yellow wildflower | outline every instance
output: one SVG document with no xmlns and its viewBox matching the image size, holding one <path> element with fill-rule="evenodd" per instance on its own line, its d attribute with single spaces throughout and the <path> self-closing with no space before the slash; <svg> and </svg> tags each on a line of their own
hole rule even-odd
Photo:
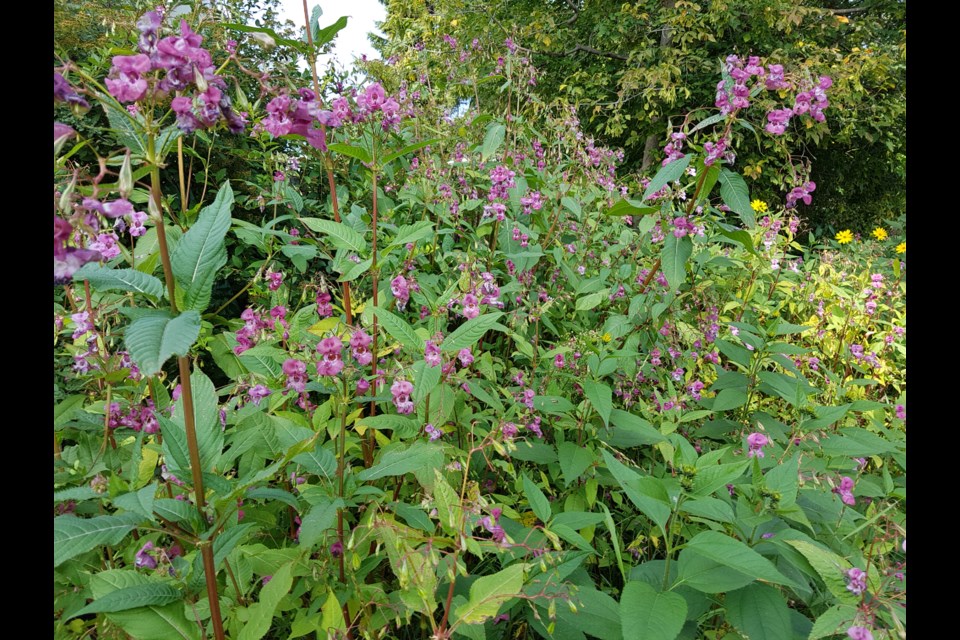
<svg viewBox="0 0 960 640">
<path fill-rule="evenodd" d="M 612 340 L 612 335 L 608 332 L 607 332 L 602 335 L 602 338 L 603 342 L 608 343 Z"/>
<path fill-rule="evenodd" d="M 906 249 L 906 242 L 904 241 L 897 245 L 895 249 L 896 253 L 900 254 L 905 253 Z"/>
<path fill-rule="evenodd" d="M 754 199 L 750 204 L 752 209 L 757 213 L 763 213 L 767 212 L 768 208 L 767 203 L 758 199 Z"/>
<path fill-rule="evenodd" d="M 845 244 L 849 243 L 853 241 L 853 236 L 852 232 L 848 229 L 836 233 L 835 240 L 840 244 Z"/>
<path fill-rule="evenodd" d="M 877 227 L 872 231 L 872 235 L 879 241 L 886 240 L 888 236 L 888 232 L 882 227 Z"/>
</svg>

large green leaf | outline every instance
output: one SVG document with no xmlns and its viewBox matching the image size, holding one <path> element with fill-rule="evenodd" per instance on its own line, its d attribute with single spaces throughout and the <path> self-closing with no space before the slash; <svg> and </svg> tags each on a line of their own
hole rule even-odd
<svg viewBox="0 0 960 640">
<path fill-rule="evenodd" d="M 611 422 L 614 426 L 612 435 L 604 440 L 613 446 L 626 448 L 644 445 L 652 445 L 665 440 L 665 436 L 655 429 L 650 422 L 641 417 L 619 409 L 613 409 L 610 414 Z"/>
<path fill-rule="evenodd" d="M 687 612 L 687 603 L 681 595 L 667 591 L 659 591 L 645 582 L 631 581 L 626 584 L 621 595 L 620 606 L 620 616 L 624 640 L 674 640 L 684 625 Z"/>
<path fill-rule="evenodd" d="M 678 576 L 681 584 L 705 593 L 721 593 L 741 588 L 755 581 L 757 577 L 729 567 L 715 560 L 687 550 L 682 550 L 678 558 Z"/>
<path fill-rule="evenodd" d="M 234 200 L 233 192 L 227 180 L 219 190 L 213 203 L 201 210 L 198 219 L 182 238 L 171 256 L 172 270 L 178 285 L 183 291 L 183 308 L 202 312 L 209 306 L 211 291 L 217 272 L 228 261 L 224 241 L 231 224 L 231 210 Z"/>
<path fill-rule="evenodd" d="M 505 135 L 506 129 L 504 125 L 500 123 L 494 122 L 488 126 L 483 142 L 481 150 L 481 161 L 485 162 L 495 154 L 503 142 Z"/>
<path fill-rule="evenodd" d="M 552 513 L 549 500 L 538 486 L 524 473 L 522 477 L 523 490 L 529 504 L 535 515 L 539 518 L 542 523 L 546 523 L 550 520 Z"/>
<path fill-rule="evenodd" d="M 151 605 L 161 606 L 183 599 L 183 593 L 170 582 L 152 582 L 123 588 L 113 591 L 98 599 L 74 613 L 70 617 L 75 617 L 93 613 L 104 613 L 122 611 Z"/>
<path fill-rule="evenodd" d="M 152 483 L 137 491 L 131 492 L 120 495 L 113 499 L 113 504 L 127 511 L 139 514 L 143 517 L 151 520 L 155 520 L 153 510 L 154 500 L 157 489 L 157 483 Z"/>
<path fill-rule="evenodd" d="M 338 32 L 347 26 L 348 16 L 342 16 L 334 23 L 324 28 L 316 30 L 313 35 L 314 39 L 314 46 L 319 47 L 331 42 Z"/>
<path fill-rule="evenodd" d="M 165 605 L 149 605 L 123 611 L 117 611 L 105 614 L 108 619 L 123 629 L 129 636 L 138 640 L 200 640 L 200 630 L 195 621 L 186 617 L 185 608 L 183 601 L 175 601 Z M 133 570 L 118 569 L 105 571 L 91 575 L 89 584 L 93 597 L 98 600 L 118 590 L 156 583 L 156 579 L 140 574 Z"/>
<path fill-rule="evenodd" d="M 351 157 L 360 161 L 365 164 L 369 164 L 373 161 L 370 153 L 365 148 L 345 143 L 335 143 L 327 145 L 329 150 Z M 304 218 L 304 223 L 308 220 L 319 220 L 315 218 Z M 307 223 L 308 227 L 314 228 L 310 223 Z M 313 229 L 316 231 L 322 231 L 319 229 Z"/>
<path fill-rule="evenodd" d="M 398 341 L 400 344 L 416 353 L 422 353 L 425 348 L 425 342 L 423 338 L 419 336 L 405 320 L 380 307 L 374 307 L 373 311 L 379 322 L 391 337 Z"/>
<path fill-rule="evenodd" d="M 212 472 L 219 459 L 222 452 L 224 435 L 219 422 L 218 398 L 213 384 L 207 376 L 201 371 L 197 370 L 191 374 L 190 379 L 194 408 L 195 428 L 202 472 Z M 172 422 L 186 433 L 186 427 L 183 397 L 177 402 L 172 417 Z"/>
<path fill-rule="evenodd" d="M 665 238 L 661 258 L 661 268 L 672 290 L 677 290 L 686 279 L 686 264 L 692 253 L 693 248 L 692 241 L 689 236 L 678 238 L 673 233 L 668 233 Z"/>
<path fill-rule="evenodd" d="M 667 184 L 681 177 L 693 156 L 690 153 L 680 158 L 669 163 L 658 171 L 650 182 L 641 199 L 645 201 Z"/>
<path fill-rule="evenodd" d="M 166 311 L 156 310 L 143 310 L 147 312 L 131 322 L 126 331 L 125 338 L 125 345 L 131 357 L 144 375 L 148 376 L 159 372 L 165 362 L 173 355 L 185 356 L 199 335 L 201 323 L 199 313 L 194 310 L 186 311 L 174 318 Z"/>
<path fill-rule="evenodd" d="M 345 224 L 320 218 L 306 217 L 301 219 L 306 226 L 317 233 L 321 233 L 328 237 L 335 247 L 363 254 L 366 250 L 366 242 L 361 234 Z"/>
<path fill-rule="evenodd" d="M 737 539 L 716 531 L 702 531 L 687 542 L 681 555 L 692 553 L 697 554 L 730 568 L 764 581 L 779 584 L 794 586 L 794 582 L 779 572 L 770 561 Z M 685 577 L 681 568 L 680 576 L 681 580 Z"/>
<path fill-rule="evenodd" d="M 426 140 L 422 140 L 405 146 L 384 156 L 380 162 L 381 166 L 385 166 L 390 162 L 402 156 L 435 143 L 439 141 L 439 138 L 431 138 Z M 402 244 L 413 241 L 411 240 L 400 241 L 395 239 L 392 244 Z M 426 223 L 432 225 L 433 223 Z"/>
<path fill-rule="evenodd" d="M 89 281 L 93 289 L 100 291 L 119 290 L 145 294 L 154 298 L 160 298 L 163 294 L 163 285 L 159 279 L 135 269 L 112 269 L 90 261 L 74 273 L 73 282 Z"/>
<path fill-rule="evenodd" d="M 420 441 L 407 448 L 390 448 L 383 454 L 375 465 L 358 473 L 357 478 L 361 481 L 368 481 L 390 476 L 399 476 L 418 469 L 436 468 L 442 463 L 442 451 L 438 446 Z"/>
<path fill-rule="evenodd" d="M 559 462 L 564 479 L 568 485 L 576 481 L 584 471 L 592 465 L 597 459 L 596 454 L 589 449 L 579 446 L 572 442 L 563 442 L 558 445 L 557 449 Z"/>
<path fill-rule="evenodd" d="M 580 382 L 587 398 L 603 421 L 605 426 L 609 426 L 611 413 L 613 408 L 612 395 L 612 389 L 606 384 L 591 380 L 585 379 Z"/>
<path fill-rule="evenodd" d="M 643 493 L 638 489 L 639 475 L 618 461 L 607 451 L 603 449 L 602 453 L 607 467 L 629 498 L 640 511 L 646 515 L 663 530 L 666 531 L 666 524 L 671 512 L 669 505 Z"/>
<path fill-rule="evenodd" d="M 333 527 L 336 522 L 338 508 L 343 506 L 343 500 L 338 498 L 315 504 L 303 518 L 300 530 L 299 543 L 302 548 L 310 548 L 319 540 L 325 532 Z"/>
<path fill-rule="evenodd" d="M 73 515 L 66 515 L 55 517 L 53 522 L 54 568 L 78 555 L 101 545 L 117 545 L 127 533 L 144 520 L 143 516 L 136 513 L 125 513 L 118 515 L 106 515 L 89 518 L 80 518 Z"/>
<path fill-rule="evenodd" d="M 756 225 L 755 216 L 750 204 L 748 187 L 743 178 L 738 174 L 725 168 L 721 168 L 719 177 L 721 198 L 730 209 L 739 215 L 747 229 L 753 229 Z"/>
<path fill-rule="evenodd" d="M 259 640 L 264 637 L 271 628 L 273 618 L 281 599 L 285 597 L 291 588 L 293 579 L 292 574 L 293 563 L 286 563 L 274 572 L 270 581 L 261 589 L 259 601 L 247 608 L 247 621 L 238 635 L 238 640 Z"/>
<path fill-rule="evenodd" d="M 472 348 L 486 332 L 495 326 L 503 313 L 498 311 L 481 315 L 467 321 L 447 336 L 440 347 L 443 352 L 457 352 L 465 348 Z"/>
<path fill-rule="evenodd" d="M 726 594 L 725 603 L 727 618 L 743 635 L 753 640 L 779 640 L 791 637 L 791 629 L 790 610 L 782 595 L 776 588 L 759 583 L 755 583 Z"/>
<path fill-rule="evenodd" d="M 454 611 L 456 623 L 479 624 L 497 615 L 501 605 L 508 600 L 520 594 L 523 586 L 524 574 L 527 565 L 520 563 L 510 566 L 494 574 L 480 577 L 471 584 L 468 601 L 458 606 Z"/>
</svg>

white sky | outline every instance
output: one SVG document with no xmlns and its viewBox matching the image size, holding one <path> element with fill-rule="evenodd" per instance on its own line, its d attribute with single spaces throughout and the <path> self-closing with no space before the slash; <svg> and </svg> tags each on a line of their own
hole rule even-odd
<svg viewBox="0 0 960 640">
<path fill-rule="evenodd" d="M 371 31 L 383 35 L 375 26 L 375 22 L 384 20 L 386 16 L 386 8 L 377 0 L 319 0 L 323 14 L 319 21 L 321 27 L 329 26 L 342 16 L 348 16 L 347 26 L 339 32 L 333 43 L 334 56 L 342 66 L 348 66 L 357 58 L 364 54 L 370 59 L 380 58 L 378 54 L 367 39 L 367 33 Z M 291 19 L 297 27 L 302 27 L 304 22 L 303 9 L 303 0 L 281 0 L 281 19 Z M 306 0 L 311 13 L 318 0 Z M 322 57 L 317 60 L 322 64 L 326 63 L 326 57 Z"/>
</svg>

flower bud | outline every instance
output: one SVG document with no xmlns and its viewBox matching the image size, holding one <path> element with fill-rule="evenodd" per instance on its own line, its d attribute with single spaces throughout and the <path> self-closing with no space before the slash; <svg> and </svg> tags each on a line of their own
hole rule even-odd
<svg viewBox="0 0 960 640">
<path fill-rule="evenodd" d="M 153 196 L 148 199 L 148 213 L 150 218 L 154 223 L 158 224 L 162 224 L 162 215 L 160 210 Z"/>
<path fill-rule="evenodd" d="M 69 216 L 72 212 L 72 197 L 77 181 L 77 174 L 75 173 L 69 185 L 63 191 L 59 200 L 58 207 L 61 212 Z"/>
<path fill-rule="evenodd" d="M 206 92 L 208 89 L 208 85 L 204 76 L 202 70 L 195 66 L 194 67 L 194 73 L 195 83 L 199 92 L 202 93 Z"/>
<path fill-rule="evenodd" d="M 128 199 L 133 189 L 132 167 L 130 150 L 128 149 L 125 155 L 119 174 L 119 191 L 122 198 L 124 199 Z"/>
</svg>

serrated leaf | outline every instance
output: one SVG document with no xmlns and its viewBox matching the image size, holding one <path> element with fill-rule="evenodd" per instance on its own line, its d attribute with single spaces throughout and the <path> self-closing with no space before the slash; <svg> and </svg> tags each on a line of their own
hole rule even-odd
<svg viewBox="0 0 960 640">
<path fill-rule="evenodd" d="M 54 518 L 54 568 L 78 555 L 101 545 L 117 545 L 127 533 L 144 520 L 141 515 L 134 513 L 125 513 L 118 515 L 109 515 L 81 518 L 71 515 L 58 516 Z"/>
<path fill-rule="evenodd" d="M 641 476 L 618 461 L 607 451 L 603 449 L 602 453 L 606 466 L 633 504 L 663 530 L 666 530 L 666 522 L 670 515 L 671 508 L 664 503 L 639 491 L 636 484 Z"/>
<path fill-rule="evenodd" d="M 747 229 L 753 229 L 756 225 L 755 215 L 750 204 L 748 188 L 743 178 L 738 174 L 722 166 L 719 177 L 721 199 L 731 210 L 738 214 Z"/>
<path fill-rule="evenodd" d="M 718 229 L 720 234 L 727 238 L 736 242 L 745 248 L 749 252 L 755 256 L 760 257 L 760 254 L 757 252 L 750 235 L 747 231 L 741 229 L 737 230 L 730 230 L 721 228 Z"/>
<path fill-rule="evenodd" d="M 682 553 L 694 553 L 742 573 L 768 582 L 790 586 L 795 586 L 794 582 L 779 572 L 770 561 L 740 541 L 717 531 L 702 531 L 687 542 Z M 684 577 L 681 569 L 680 578 Z"/>
<path fill-rule="evenodd" d="M 424 220 L 425 221 L 419 221 L 411 225 L 404 225 L 397 229 L 396 237 L 390 241 L 390 246 L 402 246 L 408 243 L 415 243 L 421 239 L 435 235 L 433 222 Z"/>
<path fill-rule="evenodd" d="M 807 640 L 818 640 L 820 638 L 842 634 L 852 625 L 858 614 L 858 609 L 856 605 L 840 603 L 831 607 L 818 617 L 809 633 Z"/>
<path fill-rule="evenodd" d="M 373 307 L 372 310 L 382 327 L 386 330 L 388 334 L 406 348 L 411 349 L 415 354 L 423 353 L 425 346 L 425 342 L 423 338 L 419 336 L 405 320 L 381 307 Z"/>
<path fill-rule="evenodd" d="M 522 477 L 523 491 L 532 510 L 542 523 L 548 522 L 552 516 L 552 512 L 549 500 L 535 483 L 525 474 Z"/>
<path fill-rule="evenodd" d="M 503 124 L 494 122 L 490 124 L 487 129 L 482 145 L 481 152 L 481 160 L 485 162 L 496 153 L 504 140 L 506 129 Z"/>
<path fill-rule="evenodd" d="M 231 210 L 234 200 L 233 192 L 227 180 L 219 190 L 213 203 L 201 210 L 198 219 L 181 239 L 171 256 L 172 270 L 178 285 L 183 291 L 184 308 L 203 312 L 209 305 L 212 288 L 217 272 L 228 261 L 224 241 L 231 224 Z"/>
<path fill-rule="evenodd" d="M 199 312 L 193 310 L 185 311 L 173 319 L 168 312 L 150 309 L 150 314 L 143 314 L 127 327 L 124 342 L 131 357 L 145 377 L 159 372 L 165 362 L 173 355 L 186 356 L 199 335 L 201 324 Z"/>
<path fill-rule="evenodd" d="M 131 610 L 119 611 L 103 614 L 113 623 L 120 627 L 131 637 L 141 640 L 200 640 L 200 631 L 195 621 L 186 619 L 183 602 L 172 602 L 162 606 L 149 605 Z M 136 586 L 157 583 L 156 579 L 142 575 L 132 570 L 106 570 L 90 576 L 90 591 L 95 599 L 107 597 L 111 592 Z"/>
<path fill-rule="evenodd" d="M 578 216 L 582 215 L 582 210 L 581 206 L 579 202 L 573 198 L 569 196 L 565 196 L 561 198 L 561 204 L 571 212 Z"/>
<path fill-rule="evenodd" d="M 585 395 L 591 404 L 600 416 L 605 426 L 609 427 L 610 417 L 613 407 L 612 394 L 612 390 L 607 384 L 585 379 L 581 383 Z"/>
<path fill-rule="evenodd" d="M 588 294 L 581 297 L 576 300 L 575 307 L 575 311 L 587 311 L 593 309 L 605 299 L 607 295 L 606 291 L 601 291 Z"/>
<path fill-rule="evenodd" d="M 637 200 L 619 199 L 606 213 L 611 216 L 643 215 L 656 212 L 658 208 L 643 205 Z"/>
<path fill-rule="evenodd" d="M 488 330 L 494 328 L 503 313 L 498 311 L 481 315 L 469 320 L 448 335 L 444 340 L 440 349 L 445 352 L 457 352 L 465 348 L 472 348 Z"/>
<path fill-rule="evenodd" d="M 246 609 L 247 621 L 237 636 L 238 640 L 260 640 L 270 630 L 275 612 L 282 598 L 287 595 L 292 585 L 292 571 L 293 563 L 288 563 L 283 565 L 273 574 L 272 578 L 260 591 L 259 601 Z"/>
<path fill-rule="evenodd" d="M 217 394 L 214 385 L 202 371 L 196 370 L 189 376 L 194 410 L 194 423 L 200 457 L 201 470 L 208 473 L 213 471 L 222 453 L 224 435 L 219 422 L 219 411 Z M 182 399 L 176 405 L 170 421 L 186 435 L 186 424 L 184 410 L 185 404 Z M 190 467 L 180 467 L 185 470 Z M 168 432 L 164 432 L 165 439 Z"/>
<path fill-rule="evenodd" d="M 314 39 L 314 47 L 320 47 L 332 41 L 339 31 L 346 27 L 348 18 L 344 15 L 331 25 L 315 32 Z"/>
<path fill-rule="evenodd" d="M 109 613 L 137 608 L 151 605 L 160 606 L 182 599 L 184 594 L 171 583 L 148 583 L 119 589 L 111 592 L 70 615 L 67 619 L 94 613 Z"/>
<path fill-rule="evenodd" d="M 273 30 L 265 27 L 257 27 L 243 24 L 233 23 L 220 24 L 222 27 L 246 33 L 262 33 L 269 36 L 279 45 L 293 48 L 302 53 L 306 53 L 306 48 L 304 44 L 295 40 L 287 39 L 280 36 Z"/>
<path fill-rule="evenodd" d="M 365 273 L 369 270 L 373 263 L 373 258 L 369 258 L 358 263 L 350 263 L 350 265 L 337 280 L 339 282 L 351 282 Z"/>
<path fill-rule="evenodd" d="M 686 265 L 693 251 L 693 245 L 689 235 L 679 239 L 673 233 L 668 233 L 665 238 L 661 255 L 661 268 L 672 290 L 677 290 L 686 279 L 687 274 Z"/>
<path fill-rule="evenodd" d="M 558 445 L 558 458 L 562 473 L 565 481 L 568 485 L 576 481 L 597 459 L 594 453 L 588 449 L 577 445 L 571 442 L 563 442 Z"/>
<path fill-rule="evenodd" d="M 112 500 L 114 505 L 123 509 L 140 515 L 145 518 L 155 521 L 153 510 L 153 505 L 157 487 L 157 483 L 152 483 L 138 491 L 127 493 L 116 497 Z"/>
<path fill-rule="evenodd" d="M 303 210 L 304 204 L 304 200 L 300 193 L 296 191 L 290 184 L 286 185 L 284 193 L 287 200 L 292 203 L 295 211 L 299 213 Z"/>
<path fill-rule="evenodd" d="M 339 153 L 358 160 L 365 164 L 369 164 L 372 162 L 372 158 L 369 152 L 365 149 L 361 147 L 352 145 L 345 143 L 334 143 L 327 146 L 329 150 Z"/>
<path fill-rule="evenodd" d="M 438 137 L 429 139 L 409 144 L 398 150 L 392 152 L 384 156 L 381 161 L 381 166 L 385 166 L 392 161 L 402 156 L 440 141 Z"/>
<path fill-rule="evenodd" d="M 681 595 L 667 591 L 659 591 L 645 582 L 631 581 L 624 586 L 619 606 L 623 636 L 624 640 L 674 640 L 680 632 L 685 622 L 687 611 L 687 603 Z"/>
<path fill-rule="evenodd" d="M 520 595 L 523 585 L 525 565 L 521 563 L 512 565 L 494 574 L 480 577 L 471 584 L 469 598 L 467 602 L 455 607 L 454 614 L 457 624 L 479 624 L 497 615 L 501 605 L 509 599 Z"/>
<path fill-rule="evenodd" d="M 119 290 L 145 294 L 154 298 L 160 298 L 163 294 L 163 285 L 159 279 L 135 269 L 111 269 L 94 262 L 86 264 L 74 273 L 73 282 L 89 281 L 93 289 L 100 291 Z"/>
<path fill-rule="evenodd" d="M 438 446 L 419 441 L 407 448 L 392 448 L 386 451 L 375 465 L 358 473 L 357 478 L 363 482 L 391 476 L 400 476 L 418 469 L 426 469 L 438 467 L 442 461 L 442 451 Z"/>
<path fill-rule="evenodd" d="M 692 154 L 688 154 L 683 157 L 673 161 L 661 168 L 650 182 L 641 199 L 645 201 L 667 184 L 681 177 L 692 158 Z"/>
<path fill-rule="evenodd" d="M 366 250 L 366 242 L 361 234 L 345 224 L 319 218 L 305 217 L 300 220 L 309 228 L 328 237 L 335 247 L 363 254 Z"/>
<path fill-rule="evenodd" d="M 306 549 L 312 548 L 325 532 L 333 527 L 336 522 L 338 509 L 343 506 L 343 500 L 336 498 L 314 505 L 307 514 L 303 517 L 300 529 L 299 545 Z"/>
</svg>

